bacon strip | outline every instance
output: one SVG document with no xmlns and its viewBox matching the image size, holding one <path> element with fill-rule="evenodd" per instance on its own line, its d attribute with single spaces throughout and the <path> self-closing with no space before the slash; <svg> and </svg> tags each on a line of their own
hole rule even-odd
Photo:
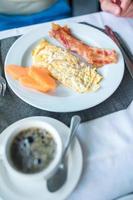
<svg viewBox="0 0 133 200">
<path fill-rule="evenodd" d="M 117 62 L 118 58 L 117 54 L 115 50 L 111 50 L 94 47 L 88 45 L 84 43 L 72 35 L 71 31 L 67 26 L 63 26 L 63 27 L 57 24 L 52 24 L 52 29 L 50 32 L 50 36 L 54 37 L 57 40 L 66 48 L 71 50 L 71 51 L 76 53 L 85 59 L 88 63 L 93 65 L 96 67 L 100 67 L 106 64 L 115 63 Z"/>
</svg>

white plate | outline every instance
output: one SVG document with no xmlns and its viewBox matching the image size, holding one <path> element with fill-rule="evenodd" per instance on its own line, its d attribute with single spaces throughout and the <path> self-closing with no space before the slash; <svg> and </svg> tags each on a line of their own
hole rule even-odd
<svg viewBox="0 0 133 200">
<path fill-rule="evenodd" d="M 50 111 L 61 112 L 67 112 L 78 111 L 92 107 L 102 102 L 108 98 L 116 90 L 120 83 L 122 79 L 124 72 L 124 63 L 122 55 L 119 49 L 113 41 L 107 36 L 103 33 L 96 29 L 82 24 L 72 23 L 66 23 L 71 29 L 75 36 L 89 44 L 102 48 L 115 49 L 119 56 L 119 60 L 117 64 L 109 64 L 98 70 L 103 76 L 104 78 L 101 83 L 101 88 L 97 91 L 84 94 L 80 94 L 66 88 L 61 85 L 57 87 L 56 91 L 52 93 L 47 93 L 45 94 L 37 91 L 31 90 L 21 86 L 17 81 L 15 81 L 5 73 L 7 81 L 9 85 L 16 95 L 29 104 L 35 107 L 46 110 Z M 47 39 L 54 44 L 59 45 L 59 43 L 53 39 L 49 37 L 48 33 L 51 28 L 51 24 L 45 25 L 32 31 L 18 39 L 13 45 L 10 49 L 7 55 L 5 62 L 5 66 L 8 64 L 16 64 L 26 66 L 30 66 L 32 62 L 31 61 L 31 52 L 39 40 L 43 38 Z"/>
<path fill-rule="evenodd" d="M 70 149 L 68 157 L 68 177 L 66 182 L 62 188 L 56 192 L 54 193 L 49 193 L 46 187 L 46 183 L 45 181 L 25 183 L 21 182 L 21 180 L 12 180 L 12 179 L 8 174 L 4 166 L 0 160 L 0 197 L 5 200 L 31 200 L 29 199 L 36 200 L 63 200 L 67 198 L 75 188 L 79 180 L 80 176 L 82 172 L 83 162 L 82 152 L 80 144 L 78 140 L 79 139 L 76 139 L 72 148 Z M 2 138 L 12 130 L 18 124 L 22 124 L 25 119 L 26 121 L 35 118 L 39 120 L 48 122 L 54 126 L 60 134 L 64 144 L 69 134 L 69 128 L 64 124 L 63 123 L 52 118 L 44 117 L 29 117 L 31 118 L 26 118 L 17 122 L 13 124 L 3 131 L 1 135 L 0 136 L 0 142 L 2 146 Z"/>
</svg>

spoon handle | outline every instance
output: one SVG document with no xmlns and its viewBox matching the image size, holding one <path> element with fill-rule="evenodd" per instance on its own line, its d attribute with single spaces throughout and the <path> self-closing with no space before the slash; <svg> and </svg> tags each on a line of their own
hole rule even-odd
<svg viewBox="0 0 133 200">
<path fill-rule="evenodd" d="M 70 144 L 71 144 L 71 143 L 73 139 L 77 129 L 81 121 L 81 120 L 80 116 L 76 115 L 72 117 L 71 121 L 70 130 L 70 134 L 67 142 L 65 148 L 65 150 L 64 150 L 62 158 L 65 158 L 65 154 L 66 154 Z"/>
</svg>

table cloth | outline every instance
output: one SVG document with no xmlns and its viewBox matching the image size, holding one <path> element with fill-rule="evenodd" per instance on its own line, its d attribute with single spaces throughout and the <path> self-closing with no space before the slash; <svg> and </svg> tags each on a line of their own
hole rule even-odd
<svg viewBox="0 0 133 200">
<path fill-rule="evenodd" d="M 133 172 L 132 174 L 133 161 L 132 157 L 133 153 L 133 127 L 132 123 L 133 117 L 133 103 L 125 110 L 120 111 L 101 118 L 86 122 L 81 124 L 78 134 L 83 148 L 84 162 L 84 167 L 82 176 L 80 181 L 76 189 L 68 199 L 71 200 L 85 199 L 96 200 L 110 200 L 115 199 L 120 196 L 124 195 L 133 191 Z M 106 24 L 110 25 L 113 29 L 117 31 L 125 40 L 129 46 L 130 49 L 133 53 L 133 42 L 132 38 L 133 32 L 133 19 L 115 17 L 109 14 L 102 12 L 97 14 L 87 15 L 81 16 L 73 18 L 62 20 L 65 21 L 75 21 L 73 22 L 85 21 L 93 24 L 97 26 L 102 27 Z M 38 25 L 4 31 L 0 33 L 0 39 L 23 34 L 32 29 L 36 28 L 37 26 L 41 26 L 41 24 Z"/>
</svg>

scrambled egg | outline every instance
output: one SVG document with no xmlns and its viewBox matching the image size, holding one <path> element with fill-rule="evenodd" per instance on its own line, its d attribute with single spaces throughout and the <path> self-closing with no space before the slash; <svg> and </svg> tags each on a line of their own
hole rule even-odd
<svg viewBox="0 0 133 200">
<path fill-rule="evenodd" d="M 80 61 L 80 60 L 77 56 L 73 55 L 70 51 L 54 45 L 45 40 L 41 40 L 40 42 L 33 51 L 32 53 L 33 61 L 33 65 L 40 67 L 44 67 L 48 69 L 53 77 L 55 78 L 65 86 L 70 88 L 80 93 L 84 93 L 90 91 L 96 91 L 100 86 L 100 81 L 101 81 L 103 77 L 99 74 L 98 73 L 95 68 L 93 68 L 89 67 L 86 63 Z"/>
</svg>

